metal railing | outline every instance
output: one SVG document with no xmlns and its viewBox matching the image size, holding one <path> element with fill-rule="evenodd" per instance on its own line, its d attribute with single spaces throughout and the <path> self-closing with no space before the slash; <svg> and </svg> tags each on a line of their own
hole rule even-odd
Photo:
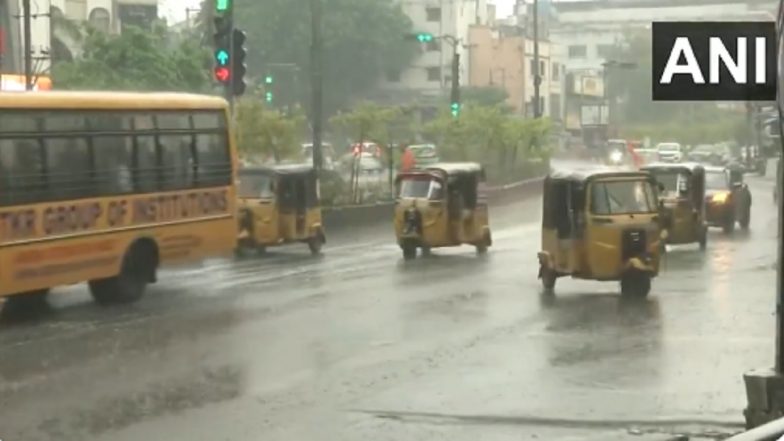
<svg viewBox="0 0 784 441">
<path fill-rule="evenodd" d="M 784 438 L 784 418 L 780 418 L 766 424 L 728 438 L 724 441 L 775 441 Z"/>
</svg>

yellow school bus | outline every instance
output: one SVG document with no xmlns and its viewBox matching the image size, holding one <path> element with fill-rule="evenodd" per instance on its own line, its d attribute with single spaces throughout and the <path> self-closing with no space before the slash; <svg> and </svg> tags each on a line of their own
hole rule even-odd
<svg viewBox="0 0 784 441">
<path fill-rule="evenodd" d="M 160 265 L 200 260 L 212 256 L 230 255 L 236 244 L 237 231 L 235 187 L 237 158 L 230 129 L 227 101 L 217 97 L 170 93 L 54 92 L 0 93 L 0 297 L 19 302 L 41 301 L 52 287 L 87 281 L 93 298 L 100 304 L 125 303 L 139 300 L 148 284 L 154 282 Z"/>
</svg>

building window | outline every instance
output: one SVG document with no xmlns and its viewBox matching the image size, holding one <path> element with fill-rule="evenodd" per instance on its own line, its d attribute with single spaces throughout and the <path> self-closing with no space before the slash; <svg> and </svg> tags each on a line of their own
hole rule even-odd
<svg viewBox="0 0 784 441">
<path fill-rule="evenodd" d="M 560 67 L 558 63 L 552 63 L 551 71 L 552 73 L 552 81 L 559 81 L 560 77 Z"/>
<path fill-rule="evenodd" d="M 432 22 L 440 22 L 441 20 L 441 8 L 437 7 L 429 7 L 427 8 L 426 9 L 426 13 L 427 21 Z"/>
<path fill-rule="evenodd" d="M 585 58 L 587 54 L 587 50 L 585 45 L 573 45 L 568 47 L 568 54 L 569 58 Z"/>
<path fill-rule="evenodd" d="M 89 21 L 90 25 L 101 32 L 108 33 L 110 29 L 110 16 L 109 11 L 104 8 L 95 8 L 90 12 Z"/>
<path fill-rule="evenodd" d="M 539 73 L 542 78 L 546 78 L 546 65 L 545 61 L 540 61 L 540 69 Z"/>
<path fill-rule="evenodd" d="M 431 82 L 441 81 L 441 68 L 439 67 L 429 67 L 431 68 L 427 68 L 427 80 Z"/>
<path fill-rule="evenodd" d="M 430 41 L 432 42 L 428 42 L 426 46 L 426 50 L 432 52 L 441 50 L 441 47 L 440 42 L 436 41 Z"/>
<path fill-rule="evenodd" d="M 610 44 L 600 44 L 598 45 L 597 46 L 597 53 L 600 58 L 611 58 L 613 54 L 615 47 L 614 45 Z"/>
<path fill-rule="evenodd" d="M 386 78 L 388 82 L 400 82 L 401 80 L 401 74 L 400 70 L 390 70 L 386 72 Z"/>
</svg>

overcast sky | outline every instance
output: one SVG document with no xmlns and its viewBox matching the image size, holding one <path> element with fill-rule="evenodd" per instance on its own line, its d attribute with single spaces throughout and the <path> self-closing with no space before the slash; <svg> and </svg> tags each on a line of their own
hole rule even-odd
<svg viewBox="0 0 784 441">
<path fill-rule="evenodd" d="M 201 0 L 160 0 L 161 8 L 160 14 L 164 17 L 171 23 L 175 23 L 184 20 L 186 16 L 186 8 L 196 8 L 200 6 Z M 504 17 L 511 14 L 515 0 L 489 0 L 497 5 L 498 15 L 500 17 Z"/>
</svg>

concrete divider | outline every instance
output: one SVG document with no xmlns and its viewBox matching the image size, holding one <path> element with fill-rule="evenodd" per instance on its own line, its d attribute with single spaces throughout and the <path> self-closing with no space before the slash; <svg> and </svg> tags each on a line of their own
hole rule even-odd
<svg viewBox="0 0 784 441">
<path fill-rule="evenodd" d="M 385 202 L 383 203 L 353 206 L 335 207 L 325 207 L 322 212 L 322 220 L 328 235 L 330 231 L 335 231 L 372 226 L 392 222 L 395 202 Z M 486 188 L 490 205 L 503 205 L 523 200 L 539 193 L 543 177 L 539 177 L 502 186 Z"/>
</svg>

